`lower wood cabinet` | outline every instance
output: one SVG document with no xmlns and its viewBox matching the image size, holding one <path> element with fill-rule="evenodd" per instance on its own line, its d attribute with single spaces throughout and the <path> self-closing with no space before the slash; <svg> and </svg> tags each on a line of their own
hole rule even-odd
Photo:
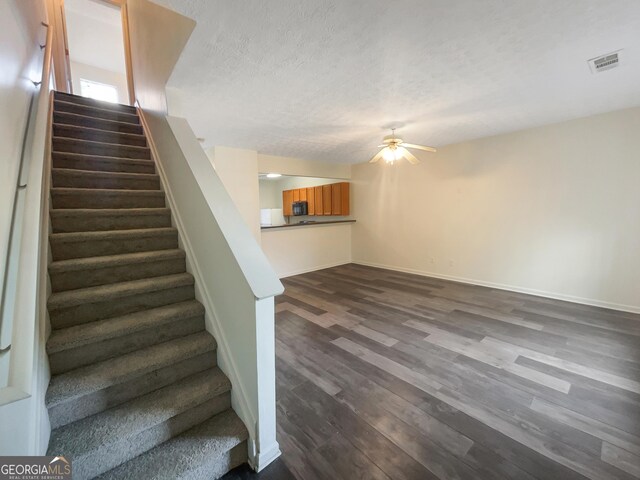
<svg viewBox="0 0 640 480">
<path fill-rule="evenodd" d="M 319 216 L 348 216 L 350 213 L 350 182 L 341 182 L 337 183 L 299 189 L 287 190 L 282 192 L 283 200 L 283 216 L 293 216 L 292 203 L 300 201 L 306 201 L 308 208 L 308 215 Z"/>
</svg>

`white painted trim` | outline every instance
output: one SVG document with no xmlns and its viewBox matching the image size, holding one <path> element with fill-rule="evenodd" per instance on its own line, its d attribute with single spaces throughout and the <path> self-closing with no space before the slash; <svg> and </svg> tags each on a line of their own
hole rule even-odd
<svg viewBox="0 0 640 480">
<path fill-rule="evenodd" d="M 521 293 L 547 298 L 571 302 L 591 306 L 604 308 L 631 313 L 640 313 L 640 306 L 636 306 L 620 304 L 575 296 L 528 288 L 467 278 L 447 275 L 395 266 L 357 260 L 353 260 L 352 263 L 367 266 L 407 273 L 428 277 L 436 278 L 474 285 Z"/>
<path fill-rule="evenodd" d="M 257 472 L 261 471 L 278 458 L 282 453 L 277 442 L 272 446 L 272 448 L 265 452 L 261 452 L 253 458 L 251 459 L 249 463 L 252 469 Z"/>
<path fill-rule="evenodd" d="M 214 304 L 208 292 L 199 286 L 205 284 L 203 274 L 199 268 L 189 239 L 185 232 L 184 225 L 170 188 L 166 174 L 149 131 L 148 125 L 143 111 L 138 104 L 137 108 L 141 121 L 160 179 L 171 212 L 172 222 L 178 231 L 180 246 L 184 250 L 186 255 L 187 271 L 193 275 L 195 280 L 196 299 L 205 305 L 205 319 L 207 330 L 215 337 L 217 344 L 217 354 L 222 357 L 222 362 L 218 362 L 220 367 L 229 378 L 232 384 L 231 396 L 233 409 L 243 421 L 249 432 L 249 442 L 255 442 L 256 433 L 255 428 L 257 420 L 250 407 L 250 403 L 236 365 L 230 353 L 230 348 L 223 330 L 220 325 Z"/>
<path fill-rule="evenodd" d="M 279 278 L 285 278 L 306 273 L 312 272 L 344 265 L 351 263 L 356 263 L 349 260 L 347 261 L 342 261 L 335 263 L 327 264 L 313 267 L 304 269 L 297 270 L 285 273 L 280 275 Z"/>
</svg>

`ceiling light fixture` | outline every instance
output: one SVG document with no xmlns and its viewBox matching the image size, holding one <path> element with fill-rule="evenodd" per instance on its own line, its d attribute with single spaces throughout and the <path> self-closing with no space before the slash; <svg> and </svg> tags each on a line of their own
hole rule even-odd
<svg viewBox="0 0 640 480">
<path fill-rule="evenodd" d="M 419 163 L 419 160 L 406 148 L 416 149 L 436 153 L 436 148 L 405 143 L 402 139 L 395 136 L 395 128 L 394 128 L 391 135 L 385 137 L 382 145 L 378 146 L 383 149 L 371 159 L 369 163 L 376 163 L 382 158 L 388 164 L 392 164 L 396 161 L 406 158 L 413 165 Z"/>
<path fill-rule="evenodd" d="M 265 176 L 268 178 L 278 178 L 282 176 L 281 174 L 277 173 L 269 173 Z"/>
</svg>

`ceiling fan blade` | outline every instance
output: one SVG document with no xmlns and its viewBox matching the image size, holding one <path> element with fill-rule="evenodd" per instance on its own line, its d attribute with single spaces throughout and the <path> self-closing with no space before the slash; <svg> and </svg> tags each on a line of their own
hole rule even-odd
<svg viewBox="0 0 640 480">
<path fill-rule="evenodd" d="M 403 149 L 402 153 L 409 162 L 413 165 L 419 164 L 420 162 L 417 157 L 416 157 L 410 152 L 404 148 Z"/>
<path fill-rule="evenodd" d="M 379 161 L 382 157 L 383 156 L 383 152 L 382 150 L 372 158 L 369 162 L 370 163 L 375 163 Z"/>
<path fill-rule="evenodd" d="M 432 147 L 419 145 L 404 143 L 400 145 L 407 148 L 417 149 L 434 153 L 438 150 Z"/>
</svg>

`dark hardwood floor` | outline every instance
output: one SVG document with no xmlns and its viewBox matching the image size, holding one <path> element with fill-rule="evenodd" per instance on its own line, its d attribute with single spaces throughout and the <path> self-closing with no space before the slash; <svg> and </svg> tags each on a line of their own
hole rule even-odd
<svg viewBox="0 0 640 480">
<path fill-rule="evenodd" d="M 298 479 L 585 479 L 603 480 L 640 478 L 640 315 L 630 314 L 515 293 L 355 265 L 347 265 L 285 279 L 286 293 L 277 298 L 276 342 L 279 443 L 283 452 L 281 460 Z"/>
</svg>

